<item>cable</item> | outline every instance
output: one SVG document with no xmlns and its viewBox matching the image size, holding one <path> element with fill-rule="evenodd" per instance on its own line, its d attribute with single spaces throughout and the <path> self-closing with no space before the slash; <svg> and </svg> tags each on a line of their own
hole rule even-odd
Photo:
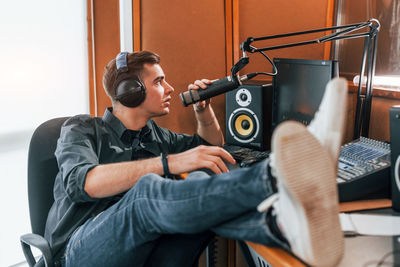
<svg viewBox="0 0 400 267">
<path fill-rule="evenodd" d="M 277 74 L 273 74 L 273 75 L 269 73 L 263 72 L 253 72 L 255 73 L 251 73 L 240 76 L 240 81 L 244 81 L 249 80 L 253 78 L 258 75 L 263 75 L 274 76 Z"/>
<path fill-rule="evenodd" d="M 257 73 L 259 74 L 271 76 L 276 76 L 278 72 L 278 71 L 275 64 L 274 63 L 269 57 L 269 56 L 264 53 L 263 51 L 258 51 L 269 61 L 273 68 L 273 73 L 261 72 Z"/>
<path fill-rule="evenodd" d="M 385 262 L 388 257 L 392 255 L 399 254 L 400 252 L 400 250 L 394 250 L 392 251 L 391 251 L 382 256 L 382 257 L 377 264 L 377 267 L 383 266 L 387 264 L 389 264 L 389 266 L 400 266 L 400 264 L 397 264 L 393 265 L 395 264 L 391 262 L 389 263 Z"/>
<path fill-rule="evenodd" d="M 372 265 L 378 267 L 386 266 L 399 267 L 400 265 L 399 263 L 394 262 L 390 262 L 386 261 L 388 257 L 396 254 L 400 254 L 400 250 L 393 250 L 383 255 L 380 260 L 372 260 L 367 262 L 363 264 L 363 267 L 372 266 Z"/>
<path fill-rule="evenodd" d="M 257 51 L 266 58 L 272 66 L 273 68 L 273 73 L 263 72 L 256 72 L 247 74 L 240 77 L 240 81 L 242 81 L 249 80 L 258 75 L 276 76 L 278 72 L 278 71 L 274 62 L 270 59 L 268 55 L 267 55 L 262 51 Z M 248 62 L 248 56 L 247 58 L 245 54 L 244 57 L 241 58 L 241 60 L 247 59 L 247 62 L 242 64 L 247 64 Z M 235 67 L 239 63 L 236 63 Z M 252 48 L 256 49 L 253 47 L 252 47 Z M 239 71 L 241 69 L 240 67 Z M 236 71 L 238 71 L 237 69 Z"/>
</svg>

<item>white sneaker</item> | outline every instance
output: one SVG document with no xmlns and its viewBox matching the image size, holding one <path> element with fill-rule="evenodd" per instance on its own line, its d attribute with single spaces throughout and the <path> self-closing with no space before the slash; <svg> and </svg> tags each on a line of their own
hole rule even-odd
<svg viewBox="0 0 400 267">
<path fill-rule="evenodd" d="M 281 124 L 277 127 L 273 135 L 271 148 L 274 153 L 274 166 L 277 177 L 277 183 L 278 193 L 265 200 L 260 206 L 260 210 L 273 206 L 276 212 L 277 221 L 282 233 L 288 241 L 294 254 L 309 264 L 315 266 L 334 266 L 338 264 L 343 254 L 344 244 L 343 234 L 340 225 L 339 216 L 337 187 L 335 177 L 336 169 L 328 152 L 321 145 L 314 136 L 309 133 L 304 125 L 296 122 L 289 121 Z"/>
<path fill-rule="evenodd" d="M 329 82 L 326 87 L 325 92 L 318 110 L 315 114 L 313 119 L 307 128 L 319 141 L 328 151 L 336 165 L 339 155 L 344 131 L 347 112 L 347 98 L 348 93 L 346 80 L 342 78 L 336 77 Z"/>
</svg>

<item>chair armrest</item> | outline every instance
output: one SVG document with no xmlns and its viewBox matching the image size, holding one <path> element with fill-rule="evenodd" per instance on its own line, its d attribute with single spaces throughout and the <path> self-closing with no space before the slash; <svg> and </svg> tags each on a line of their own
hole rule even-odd
<svg viewBox="0 0 400 267">
<path fill-rule="evenodd" d="M 33 267 L 36 263 L 36 261 L 32 253 L 31 246 L 33 246 L 40 250 L 43 256 L 45 264 L 46 267 L 54 267 L 53 259 L 49 244 L 48 244 L 47 240 L 42 237 L 42 236 L 35 234 L 25 234 L 20 237 L 20 240 L 22 247 L 23 252 L 28 263 L 30 267 Z"/>
</svg>

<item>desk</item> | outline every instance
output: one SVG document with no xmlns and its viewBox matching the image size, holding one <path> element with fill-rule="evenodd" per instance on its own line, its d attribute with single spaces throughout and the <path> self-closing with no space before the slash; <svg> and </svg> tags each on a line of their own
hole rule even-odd
<svg viewBox="0 0 400 267">
<path fill-rule="evenodd" d="M 345 237 L 345 254 L 339 266 L 341 267 L 366 266 L 376 266 L 385 254 L 395 250 L 400 250 L 400 237 L 363 236 Z M 274 248 L 250 242 L 245 242 L 250 249 L 250 253 L 257 267 L 268 267 L 267 263 L 275 267 L 281 266 L 286 267 L 293 267 L 306 266 L 305 264 L 289 253 L 279 248 Z M 368 200 L 345 203 L 340 203 L 340 211 L 344 212 L 364 210 L 369 210 L 368 213 L 389 214 L 393 214 L 391 207 L 391 199 L 381 199 L 379 200 Z M 391 254 L 386 258 L 386 262 L 395 262 L 396 264 L 400 264 L 400 254 Z"/>
</svg>

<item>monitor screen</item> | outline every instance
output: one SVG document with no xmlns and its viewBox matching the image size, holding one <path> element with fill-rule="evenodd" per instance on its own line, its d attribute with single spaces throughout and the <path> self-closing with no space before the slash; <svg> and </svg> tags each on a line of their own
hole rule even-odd
<svg viewBox="0 0 400 267">
<path fill-rule="evenodd" d="M 276 65 L 278 72 L 273 81 L 272 131 L 280 122 L 288 120 L 296 120 L 308 126 L 318 108 L 323 96 L 326 84 L 334 77 L 338 75 L 338 65 L 337 61 L 316 60 L 294 59 L 275 58 L 274 62 Z"/>
</svg>

